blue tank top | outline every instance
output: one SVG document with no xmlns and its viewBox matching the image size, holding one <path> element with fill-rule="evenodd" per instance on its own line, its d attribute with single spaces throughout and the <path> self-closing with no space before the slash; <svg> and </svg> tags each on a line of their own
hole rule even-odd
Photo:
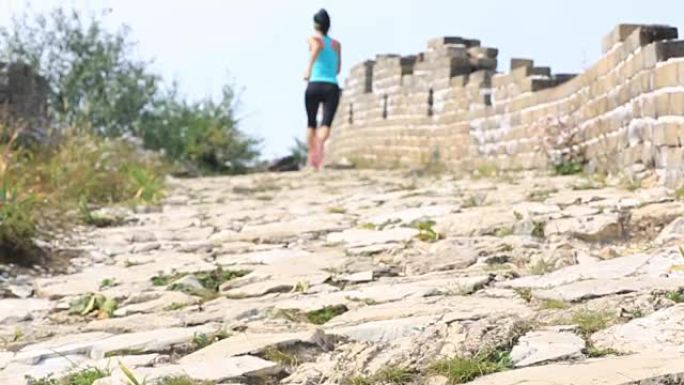
<svg viewBox="0 0 684 385">
<path fill-rule="evenodd" d="M 327 36 L 323 36 L 322 40 L 323 42 L 323 47 L 314 63 L 310 79 L 310 82 L 323 82 L 337 84 L 337 71 L 339 63 L 339 58 L 337 53 L 333 47 L 333 40 Z"/>
</svg>

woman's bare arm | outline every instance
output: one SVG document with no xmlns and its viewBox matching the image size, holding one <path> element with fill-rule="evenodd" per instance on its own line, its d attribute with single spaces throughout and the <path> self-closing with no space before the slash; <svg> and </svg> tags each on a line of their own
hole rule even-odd
<svg viewBox="0 0 684 385">
<path fill-rule="evenodd" d="M 309 80 L 313 66 L 318 56 L 322 49 L 322 46 L 318 38 L 312 37 L 309 40 L 310 59 L 304 76 L 304 80 L 307 81 Z"/>
<path fill-rule="evenodd" d="M 341 44 L 337 41 L 335 41 L 335 49 L 337 53 L 338 57 L 338 63 L 337 74 L 339 75 L 341 71 L 342 63 L 342 59 Z"/>
</svg>

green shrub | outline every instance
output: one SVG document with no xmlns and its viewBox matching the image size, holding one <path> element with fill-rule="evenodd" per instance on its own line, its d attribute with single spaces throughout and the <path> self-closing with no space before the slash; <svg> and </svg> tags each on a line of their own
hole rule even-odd
<svg viewBox="0 0 684 385">
<path fill-rule="evenodd" d="M 193 103 L 178 99 L 173 92 L 156 103 L 155 113 L 145 117 L 141 123 L 139 133 L 148 148 L 159 150 L 163 150 L 171 159 L 190 163 L 205 172 L 240 173 L 245 172 L 249 164 L 257 158 L 258 154 L 257 146 L 260 142 L 246 136 L 237 129 L 237 121 L 234 115 L 234 97 L 232 89 L 225 85 L 220 101 L 209 99 Z"/>
<path fill-rule="evenodd" d="M 133 56 L 134 43 L 125 27 L 111 32 L 104 27 L 107 22 L 103 15 L 82 16 L 78 11 L 57 8 L 46 14 L 20 14 L 7 28 L 0 28 L 0 61 L 27 63 L 47 80 L 51 121 L 60 127 L 81 127 L 93 134 L 114 138 L 131 134 L 143 139 L 145 147 L 164 151 L 172 160 L 191 163 L 202 171 L 235 173 L 244 171 L 249 162 L 255 160 L 258 154 L 257 141 L 245 135 L 237 129 L 237 120 L 234 116 L 235 103 L 231 87 L 225 85 L 221 99 L 217 102 L 210 99 L 195 103 L 184 100 L 173 86 L 170 90 L 163 90 L 160 76 L 150 70 L 150 63 Z M 148 177 L 132 169 L 129 176 L 145 187 L 143 193 L 149 192 Z"/>
<path fill-rule="evenodd" d="M 0 185 L 0 261 L 5 260 L 10 260 L 11 256 L 19 255 L 29 257 L 33 257 L 36 251 L 33 240 L 37 235 L 37 229 L 35 221 L 35 198 L 33 194 L 27 194 L 21 195 L 14 189 L 10 187 L 8 181 L 4 180 L 2 185 Z M 30 258 L 24 261 L 26 265 L 31 265 L 34 258 Z"/>
</svg>

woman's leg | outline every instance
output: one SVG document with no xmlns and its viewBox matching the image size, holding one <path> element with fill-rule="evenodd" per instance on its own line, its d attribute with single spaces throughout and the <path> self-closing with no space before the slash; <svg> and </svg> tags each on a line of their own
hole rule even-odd
<svg viewBox="0 0 684 385">
<path fill-rule="evenodd" d="M 316 132 L 318 145 L 317 154 L 317 162 L 319 166 L 322 164 L 324 155 L 324 146 L 330 135 L 331 127 L 333 121 L 339 104 L 340 91 L 338 85 L 330 85 L 327 91 L 326 98 L 324 102 L 323 120 L 321 126 Z"/>
<path fill-rule="evenodd" d="M 315 145 L 316 147 L 316 129 L 312 127 L 308 126 L 310 127 L 307 127 L 307 143 L 308 147 L 307 163 L 308 167 L 313 165 L 314 154 L 316 150 Z"/>
<path fill-rule="evenodd" d="M 320 98 L 318 94 L 316 85 L 312 84 L 308 84 L 305 96 L 305 103 L 308 123 L 307 124 L 307 141 L 308 149 L 307 164 L 310 166 L 314 166 L 317 155 L 316 130 L 317 124 L 317 114 L 320 103 Z"/>
</svg>

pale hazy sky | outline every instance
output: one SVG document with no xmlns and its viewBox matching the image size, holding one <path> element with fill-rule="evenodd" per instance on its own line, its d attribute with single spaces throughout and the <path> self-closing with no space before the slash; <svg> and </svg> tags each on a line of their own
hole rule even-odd
<svg viewBox="0 0 684 385">
<path fill-rule="evenodd" d="M 555 73 L 577 72 L 594 62 L 600 55 L 601 38 L 619 22 L 656 23 L 684 27 L 684 3 L 680 0 L 499 0 L 477 1 L 445 0 L 35 0 L 29 3 L 33 9 L 44 10 L 60 5 L 90 12 L 109 7 L 113 11 L 108 19 L 112 26 L 123 23 L 131 27 L 133 38 L 139 42 L 137 53 L 141 58 L 154 59 L 154 68 L 169 81 L 177 80 L 185 94 L 193 98 L 218 94 L 222 84 L 231 80 L 242 89 L 240 114 L 242 130 L 264 139 L 263 152 L 265 157 L 285 154 L 296 136 L 302 138 L 306 121 L 303 104 L 304 83 L 301 79 L 307 58 L 306 38 L 312 31 L 312 15 L 321 7 L 327 8 L 332 18 L 331 34 L 343 43 L 343 74 L 352 65 L 381 53 L 411 54 L 424 50 L 427 39 L 445 34 L 480 39 L 483 45 L 500 48 L 500 71 L 507 70 L 510 57 L 529 57 L 541 65 L 551 66 Z M 22 12 L 29 0 L 0 0 L 0 24 L 6 24 L 13 13 Z"/>
</svg>

